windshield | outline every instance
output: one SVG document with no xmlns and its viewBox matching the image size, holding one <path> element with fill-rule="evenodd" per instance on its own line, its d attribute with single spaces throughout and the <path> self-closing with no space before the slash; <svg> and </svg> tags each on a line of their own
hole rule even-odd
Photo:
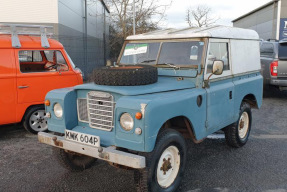
<svg viewBox="0 0 287 192">
<path fill-rule="evenodd" d="M 204 42 L 198 41 L 188 41 L 186 42 L 168 42 L 146 43 L 130 43 L 126 44 L 122 57 L 120 61 L 120 64 L 161 64 L 167 64 L 182 65 L 186 66 L 191 65 L 200 65 L 201 63 L 202 55 L 204 46 Z M 161 49 L 159 48 L 161 44 Z M 160 50 L 160 55 L 159 53 Z"/>
<path fill-rule="evenodd" d="M 123 55 L 121 59 L 121 64 L 133 64 L 146 63 L 155 64 L 157 57 L 160 45 L 160 43 L 129 43 L 127 44 L 126 44 Z"/>
<path fill-rule="evenodd" d="M 76 66 L 66 51 L 64 50 L 68 58 L 70 63 L 75 70 Z"/>
</svg>

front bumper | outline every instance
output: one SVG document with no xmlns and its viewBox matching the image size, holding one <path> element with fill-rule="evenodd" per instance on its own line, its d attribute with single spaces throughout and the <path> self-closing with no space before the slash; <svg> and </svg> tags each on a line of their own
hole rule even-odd
<svg viewBox="0 0 287 192">
<path fill-rule="evenodd" d="M 121 165 L 137 169 L 140 169 L 145 168 L 145 157 L 125 152 L 120 151 L 115 149 L 115 147 L 106 147 L 108 148 L 100 147 L 98 148 L 66 140 L 65 139 L 64 137 L 58 136 L 48 133 L 43 132 L 39 132 L 38 134 L 38 138 L 39 142 L 47 144 L 56 147 L 70 151 L 81 154 L 104 160 L 110 162 Z"/>
</svg>

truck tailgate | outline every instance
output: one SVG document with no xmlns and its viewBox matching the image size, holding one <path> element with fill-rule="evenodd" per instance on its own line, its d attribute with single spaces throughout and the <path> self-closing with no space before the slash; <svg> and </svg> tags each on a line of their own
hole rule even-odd
<svg viewBox="0 0 287 192">
<path fill-rule="evenodd" d="M 287 79 L 287 60 L 279 60 L 278 63 L 278 77 L 286 77 Z"/>
</svg>

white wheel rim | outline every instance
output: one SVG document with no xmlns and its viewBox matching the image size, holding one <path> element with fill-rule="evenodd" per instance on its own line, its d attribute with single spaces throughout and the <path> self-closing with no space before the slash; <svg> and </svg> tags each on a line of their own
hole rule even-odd
<svg viewBox="0 0 287 192">
<path fill-rule="evenodd" d="M 249 117 L 247 112 L 243 112 L 240 118 L 238 126 L 239 137 L 242 139 L 244 139 L 246 136 L 248 132 L 249 126 Z"/>
<path fill-rule="evenodd" d="M 46 114 L 44 110 L 38 110 L 36 111 L 31 115 L 29 120 L 29 124 L 32 129 L 37 132 L 44 131 L 46 131 L 48 127 L 47 122 L 47 120 L 45 116 Z"/>
<path fill-rule="evenodd" d="M 160 158 L 158 163 L 157 170 L 157 181 L 159 185 L 163 188 L 168 188 L 175 180 L 178 174 L 180 166 L 180 154 L 178 148 L 174 146 L 170 146 L 166 149 L 165 149 Z"/>
</svg>

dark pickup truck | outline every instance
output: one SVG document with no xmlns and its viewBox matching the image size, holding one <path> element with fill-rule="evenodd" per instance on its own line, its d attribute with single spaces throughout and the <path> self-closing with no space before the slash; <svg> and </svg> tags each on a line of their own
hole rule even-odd
<svg viewBox="0 0 287 192">
<path fill-rule="evenodd" d="M 261 59 L 262 75 L 264 78 L 264 86 L 265 88 L 271 85 L 278 87 L 281 90 L 287 90 L 287 42 L 269 41 L 263 41 L 261 42 L 260 51 Z"/>
</svg>

